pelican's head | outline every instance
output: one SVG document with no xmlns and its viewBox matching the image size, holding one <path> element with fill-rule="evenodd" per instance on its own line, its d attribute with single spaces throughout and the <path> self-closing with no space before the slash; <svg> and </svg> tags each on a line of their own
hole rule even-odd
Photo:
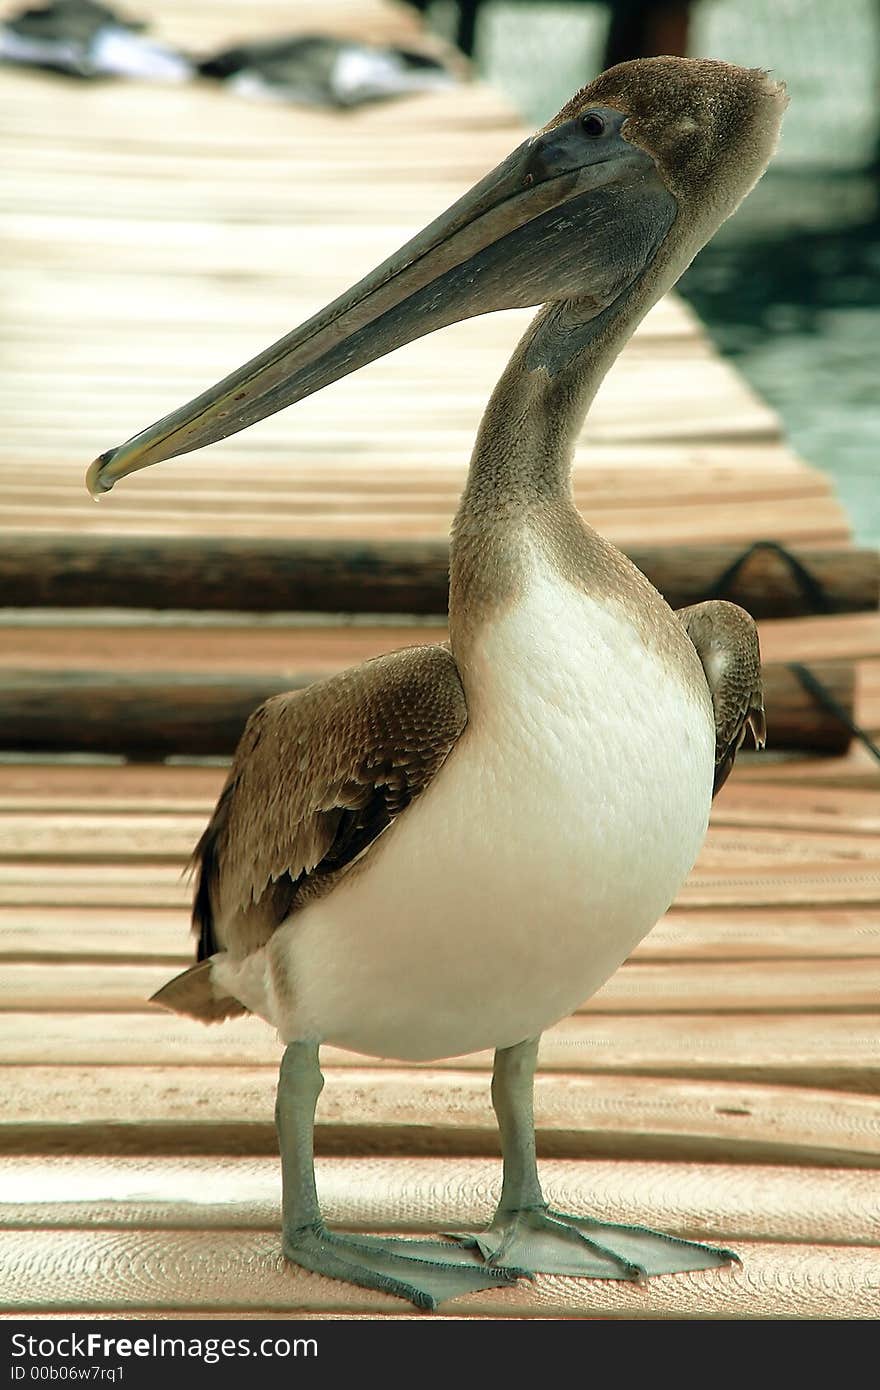
<svg viewBox="0 0 880 1390">
<path fill-rule="evenodd" d="M 736 208 L 763 173 L 775 149 L 787 100 L 785 86 L 760 69 L 745 69 L 718 60 L 658 57 L 625 62 L 605 71 L 572 98 L 546 129 L 550 131 L 577 117 L 584 121 L 594 108 L 609 108 L 624 115 L 623 138 L 650 156 L 664 184 L 675 199 L 683 221 L 710 227 L 709 236 Z"/>
<path fill-rule="evenodd" d="M 605 314 L 626 294 L 642 313 L 677 279 L 694 255 L 756 182 L 773 152 L 785 103 L 784 90 L 761 72 L 701 59 L 659 58 L 626 62 L 605 72 L 575 96 L 547 126 L 525 142 L 453 206 L 364 279 L 313 318 L 187 404 L 95 460 L 88 473 L 89 490 L 96 496 L 131 472 L 222 439 L 316 391 L 403 344 L 449 324 L 497 309 L 576 300 L 582 321 Z"/>
</svg>

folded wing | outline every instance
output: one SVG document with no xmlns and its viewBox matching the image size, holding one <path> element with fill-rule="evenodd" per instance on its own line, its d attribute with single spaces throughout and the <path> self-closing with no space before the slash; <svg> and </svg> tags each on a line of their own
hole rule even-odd
<svg viewBox="0 0 880 1390">
<path fill-rule="evenodd" d="M 766 739 L 759 642 L 756 625 L 749 614 L 733 603 L 714 599 L 679 610 L 676 614 L 684 626 L 701 660 L 713 702 L 716 730 L 715 770 L 713 794 L 717 794 L 729 775 L 737 753 L 749 731 L 757 749 L 763 749 Z"/>
<path fill-rule="evenodd" d="M 456 743 L 468 720 L 465 698 L 455 661 L 446 646 L 414 647 L 386 655 L 295 692 L 270 699 L 251 715 L 239 744 L 227 782 L 192 858 L 197 877 L 193 913 L 200 964 L 174 979 L 155 996 L 156 1003 L 211 1021 L 245 1011 L 235 1000 L 215 997 L 208 958 L 223 949 L 240 958 L 266 944 L 276 928 L 304 903 L 328 892 L 359 856 L 429 784 Z"/>
</svg>

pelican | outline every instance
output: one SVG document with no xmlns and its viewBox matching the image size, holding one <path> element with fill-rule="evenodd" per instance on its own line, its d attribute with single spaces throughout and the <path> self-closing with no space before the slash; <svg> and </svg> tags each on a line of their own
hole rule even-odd
<svg viewBox="0 0 880 1390">
<path fill-rule="evenodd" d="M 731 603 L 707 602 L 674 613 L 641 573 L 578 515 L 569 490 L 573 445 L 598 385 L 636 326 L 760 177 L 776 145 L 786 94 L 766 73 L 712 61 L 668 57 L 623 63 L 597 77 L 440 218 L 322 312 L 203 394 L 92 463 L 87 483 L 96 496 L 133 471 L 224 438 L 406 343 L 453 322 L 500 308 L 542 305 L 499 380 L 480 426 L 451 542 L 449 643 L 405 648 L 264 704 L 249 719 L 215 810 L 194 854 L 198 963 L 158 992 L 159 1003 L 208 1022 L 249 1011 L 272 1023 L 284 1045 L 277 1095 L 284 1253 L 293 1264 L 433 1308 L 442 1299 L 540 1272 L 626 1280 L 730 1264 L 732 1252 L 645 1229 L 575 1218 L 548 1207 L 537 1175 L 532 1096 L 539 1037 L 605 983 L 670 904 L 694 862 L 707 830 L 710 805 L 748 731 L 760 747 L 765 736 L 758 642 L 752 618 Z M 328 1230 L 315 1192 L 313 1130 L 323 1042 L 377 1057 L 422 1062 L 494 1048 L 492 1091 L 503 1158 L 501 1198 L 489 1229 L 461 1237 L 410 1241 Z"/>
</svg>

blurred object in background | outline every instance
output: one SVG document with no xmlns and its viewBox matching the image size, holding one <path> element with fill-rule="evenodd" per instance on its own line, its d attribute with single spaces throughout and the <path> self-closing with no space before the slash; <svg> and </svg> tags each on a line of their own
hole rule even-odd
<svg viewBox="0 0 880 1390">
<path fill-rule="evenodd" d="M 737 216 L 727 223 L 682 279 L 677 289 L 698 311 L 716 343 L 777 410 L 798 453 L 832 475 L 862 543 L 880 545 L 880 410 L 877 380 L 877 344 L 880 339 L 880 216 L 877 199 L 880 163 L 880 0 L 691 0 L 690 4 L 661 0 L 487 0 L 481 3 L 429 0 L 421 5 L 448 39 L 464 34 L 482 74 L 506 93 L 531 124 L 544 124 L 572 89 L 585 83 L 611 61 L 666 51 L 721 58 L 741 65 L 767 67 L 786 81 L 790 97 L 781 146 L 767 176 Z"/>
<path fill-rule="evenodd" d="M 797 452 L 832 475 L 861 542 L 880 545 L 880 407 L 877 364 L 880 335 L 880 214 L 877 155 L 880 138 L 880 5 L 876 0 L 850 0 L 834 5 L 819 0 L 701 0 L 693 8 L 691 52 L 721 56 L 735 63 L 769 66 L 786 80 L 791 99 L 779 153 L 766 182 L 681 281 L 680 288 L 710 328 L 715 341 L 781 415 Z"/>
<path fill-rule="evenodd" d="M 417 52 L 318 35 L 297 35 L 239 45 L 222 50 L 197 64 L 201 75 L 223 80 L 236 94 L 254 98 L 347 108 L 375 100 L 449 87 L 457 80 L 436 58 Z"/>
<path fill-rule="evenodd" d="M 654 56 L 660 54 L 685 55 L 689 52 L 688 39 L 692 0 L 607 0 L 611 15 L 602 67 L 607 67 L 631 58 Z"/>
<path fill-rule="evenodd" d="M 860 168 L 875 161 L 880 133 L 880 8 L 876 0 L 774 0 L 700 0 L 692 6 L 690 53 L 717 56 L 742 65 L 770 67 L 785 78 L 791 99 L 776 167 L 794 165 Z"/>
<path fill-rule="evenodd" d="M 850 0 L 834 5 L 825 0 L 411 0 L 438 30 L 473 57 L 485 78 L 503 88 L 530 119 L 540 125 L 553 114 L 572 86 L 583 85 L 605 67 L 630 58 L 669 53 L 720 57 L 741 65 L 766 67 L 785 75 L 791 97 L 779 162 L 859 167 L 875 159 L 880 141 L 880 84 L 877 79 L 880 44 L 880 3 L 876 0 Z"/>
<path fill-rule="evenodd" d="M 692 0 L 593 0 L 589 7 L 610 12 L 604 24 L 606 34 L 603 67 L 637 56 L 686 53 L 688 18 Z M 454 18 L 444 20 L 444 26 L 460 51 L 471 58 L 475 54 L 478 25 L 487 11 L 510 8 L 485 0 L 409 0 L 413 7 L 424 13 L 454 10 Z M 548 8 L 555 10 L 572 9 L 573 5 L 551 4 Z"/>
<path fill-rule="evenodd" d="M 118 76 L 161 82 L 185 81 L 193 76 L 193 66 L 185 56 L 145 36 L 146 23 L 129 17 L 93 0 L 56 0 L 46 6 L 29 8 L 12 13 L 0 26 L 0 60 L 21 65 L 34 66 L 84 79 Z"/>
<path fill-rule="evenodd" d="M 145 36 L 146 22 L 120 13 L 96 0 L 56 0 L 43 6 L 13 11 L 0 25 L 0 62 L 39 68 L 84 79 L 119 77 L 161 82 L 178 82 L 201 76 L 221 80 L 237 94 L 255 98 L 346 109 L 372 101 L 454 86 L 465 64 L 456 64 L 454 53 L 448 66 L 435 54 L 323 34 L 286 34 L 228 46 L 199 61 Z M 289 8 L 295 20 L 300 12 L 293 0 Z"/>
</svg>

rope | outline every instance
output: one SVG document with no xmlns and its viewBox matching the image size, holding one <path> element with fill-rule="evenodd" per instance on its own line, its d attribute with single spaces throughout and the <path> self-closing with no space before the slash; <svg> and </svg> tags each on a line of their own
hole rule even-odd
<svg viewBox="0 0 880 1390">
<path fill-rule="evenodd" d="M 803 597 L 812 610 L 821 613 L 834 612 L 834 606 L 820 581 L 787 547 L 773 540 L 759 540 L 750 545 L 723 570 L 707 594 L 708 599 L 723 598 L 749 559 L 757 552 L 771 552 L 784 562 Z"/>
<path fill-rule="evenodd" d="M 880 763 L 880 748 L 867 731 L 855 721 L 849 713 L 832 694 L 825 684 L 802 663 L 792 662 L 786 665 L 800 683 L 803 689 L 815 699 L 820 706 L 837 718 L 848 731 L 863 744 L 875 759 Z"/>
<path fill-rule="evenodd" d="M 707 598 L 723 598 L 751 557 L 758 552 L 771 552 L 783 561 L 806 603 L 815 611 L 826 614 L 834 611 L 834 606 L 820 581 L 787 547 L 773 540 L 760 540 L 751 544 L 722 571 L 707 594 Z M 829 713 L 880 762 L 880 748 L 866 729 L 859 725 L 823 682 L 802 663 L 793 662 L 786 665 L 804 690 L 825 710 Z"/>
<path fill-rule="evenodd" d="M 759 540 L 750 545 L 723 570 L 707 594 L 708 598 L 723 598 L 750 558 L 757 552 L 771 552 L 783 561 L 806 603 L 816 612 L 827 613 L 835 611 L 834 605 L 821 582 L 787 547 L 773 540 Z M 793 662 L 786 665 L 804 690 L 824 709 L 829 713 L 880 762 L 880 748 L 865 728 L 859 725 L 823 682 L 802 663 Z"/>
</svg>

